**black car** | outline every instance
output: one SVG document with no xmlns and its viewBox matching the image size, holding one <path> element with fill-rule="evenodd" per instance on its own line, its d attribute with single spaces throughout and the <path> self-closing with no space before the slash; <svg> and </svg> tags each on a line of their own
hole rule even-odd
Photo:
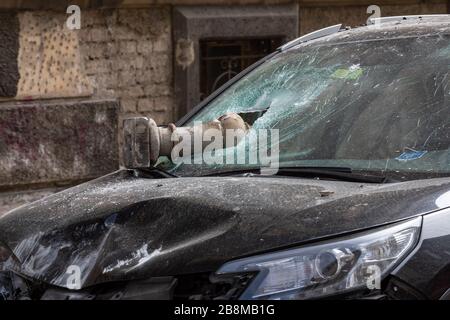
<svg viewBox="0 0 450 320">
<path fill-rule="evenodd" d="M 0 219 L 0 298 L 11 299 L 317 299 L 325 298 L 360 299 L 446 299 L 450 297 L 450 16 L 411 16 L 375 19 L 367 26 L 354 29 L 332 26 L 294 40 L 234 78 L 178 122 L 177 126 L 190 127 L 197 121 L 208 122 L 230 112 L 250 116 L 251 129 L 279 129 L 279 169 L 270 175 L 263 174 L 259 166 L 239 165 L 173 164 L 167 157 L 144 168 L 127 168 L 13 210 Z"/>
</svg>

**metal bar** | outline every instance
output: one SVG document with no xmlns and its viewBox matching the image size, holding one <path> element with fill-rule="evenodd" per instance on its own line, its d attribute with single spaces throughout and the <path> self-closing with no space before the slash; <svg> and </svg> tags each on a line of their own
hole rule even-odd
<svg viewBox="0 0 450 320">
<path fill-rule="evenodd" d="M 450 22 L 450 15 L 446 14 L 435 14 L 433 15 L 413 15 L 397 16 L 385 17 L 375 18 L 371 18 L 367 21 L 369 25 L 373 25 L 379 23 L 390 23 L 395 22 L 412 21 L 417 20 L 415 21 L 432 20 L 437 20 L 448 19 Z"/>
<path fill-rule="evenodd" d="M 342 24 L 338 24 L 336 25 L 330 26 L 325 28 L 314 31 L 298 38 L 293 40 L 282 46 L 280 48 L 281 51 L 284 51 L 304 42 L 319 38 L 339 32 L 342 28 Z"/>
</svg>

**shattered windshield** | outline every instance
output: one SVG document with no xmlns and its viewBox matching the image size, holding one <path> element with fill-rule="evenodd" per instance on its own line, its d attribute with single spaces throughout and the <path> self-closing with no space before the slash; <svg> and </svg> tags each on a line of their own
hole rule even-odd
<svg viewBox="0 0 450 320">
<path fill-rule="evenodd" d="M 193 125 L 195 121 L 208 122 L 229 112 L 264 111 L 252 124 L 252 130 L 274 128 L 279 129 L 279 154 L 280 166 L 343 166 L 359 170 L 438 173 L 450 172 L 449 147 L 450 143 L 449 100 L 450 91 L 449 80 L 450 44 L 448 36 L 440 35 L 338 43 L 325 43 L 304 45 L 297 49 L 282 53 L 267 61 L 234 84 L 194 116 L 187 125 Z M 181 176 L 213 173 L 222 169 L 221 165 L 210 166 L 195 164 L 178 166 L 172 170 Z"/>
</svg>

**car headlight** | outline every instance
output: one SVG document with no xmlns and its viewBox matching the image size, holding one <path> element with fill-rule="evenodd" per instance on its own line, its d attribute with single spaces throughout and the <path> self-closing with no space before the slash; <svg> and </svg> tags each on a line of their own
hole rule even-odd
<svg viewBox="0 0 450 320">
<path fill-rule="evenodd" d="M 241 296 L 240 299 L 300 299 L 315 298 L 338 294 L 363 288 L 378 289 L 382 278 L 386 276 L 412 249 L 415 245 L 419 236 L 422 217 L 418 217 L 404 222 L 328 241 L 321 242 L 306 246 L 237 260 L 226 263 L 216 272 L 216 276 L 246 272 L 257 272 L 255 278 Z"/>
</svg>

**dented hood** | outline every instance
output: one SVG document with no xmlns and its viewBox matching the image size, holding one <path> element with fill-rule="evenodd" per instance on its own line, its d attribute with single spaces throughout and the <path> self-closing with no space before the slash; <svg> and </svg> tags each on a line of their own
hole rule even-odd
<svg viewBox="0 0 450 320">
<path fill-rule="evenodd" d="M 213 271 L 226 261 L 239 257 L 299 244 L 319 238 L 372 227 L 443 208 L 449 201 L 450 179 L 434 179 L 381 185 L 278 177 L 210 177 L 155 179 L 138 177 L 131 171 L 123 170 L 75 187 L 14 210 L 0 219 L 0 242 L 14 254 L 17 262 L 8 265 L 18 273 L 54 285 L 66 287 L 72 265 L 80 268 L 83 287 L 108 281 L 127 280 L 152 276 L 174 275 Z"/>
</svg>

